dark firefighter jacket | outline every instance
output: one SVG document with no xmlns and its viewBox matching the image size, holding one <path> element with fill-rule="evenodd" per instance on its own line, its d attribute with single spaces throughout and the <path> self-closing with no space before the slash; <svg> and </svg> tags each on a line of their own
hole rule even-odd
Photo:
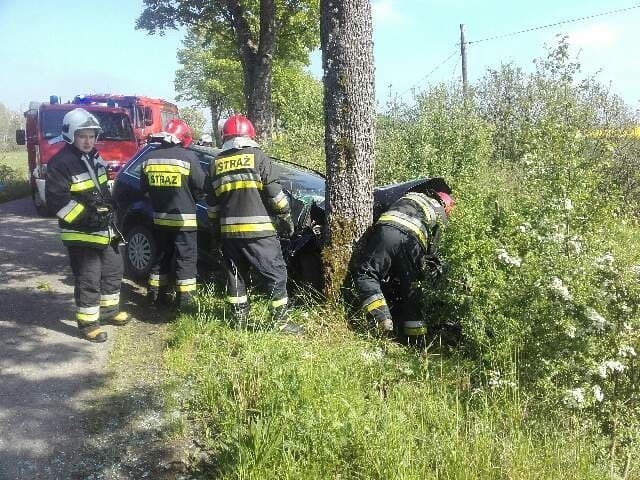
<svg viewBox="0 0 640 480">
<path fill-rule="evenodd" d="M 289 213 L 290 207 L 286 196 L 272 171 L 272 162 L 259 148 L 253 147 L 244 148 L 233 148 L 221 152 L 211 164 L 211 193 L 208 200 L 209 206 L 208 212 L 215 229 L 219 220 L 219 233 L 222 238 L 256 238 L 273 236 L 277 233 L 270 214 L 279 215 Z"/>
<path fill-rule="evenodd" d="M 425 255 L 434 255 L 438 245 L 440 233 L 440 226 L 446 224 L 446 217 L 443 206 L 437 200 L 426 195 L 415 192 L 409 192 L 393 203 L 389 209 L 379 217 L 377 223 L 383 225 L 390 225 L 416 238 L 424 250 Z"/>
<path fill-rule="evenodd" d="M 441 264 L 436 257 L 441 228 L 445 226 L 446 220 L 444 209 L 438 201 L 426 195 L 414 192 L 409 192 L 393 203 L 387 211 L 381 215 L 366 245 L 363 258 L 354 276 L 362 308 L 367 311 L 377 322 L 392 318 L 385 296 L 382 291 L 382 282 L 387 275 L 392 274 L 398 283 L 398 292 L 405 303 L 409 302 L 408 308 L 417 308 L 414 301 L 415 291 L 412 286 L 412 282 L 423 279 L 432 268 Z M 424 326 L 420 323 L 405 320 L 405 333 L 409 335 L 422 334 Z"/>
<path fill-rule="evenodd" d="M 141 191 L 149 194 L 154 212 L 154 224 L 158 227 L 177 230 L 192 231 L 197 229 L 196 204 L 204 190 L 206 176 L 195 153 L 177 145 L 163 144 L 160 148 L 146 153 L 142 165 L 141 180 Z"/>
<path fill-rule="evenodd" d="M 108 215 L 96 212 L 99 206 L 111 208 L 111 198 L 107 183 L 107 165 L 94 148 L 89 154 L 84 154 L 71 144 L 67 144 L 48 162 L 45 196 L 48 207 L 55 213 L 59 220 L 62 242 L 68 246 L 85 246 L 102 249 L 110 243 L 112 236 L 108 224 Z M 91 173 L 82 157 L 84 156 L 91 169 Z M 100 188 L 96 187 L 92 174 L 99 184 Z M 101 220 L 96 219 L 103 216 Z"/>
</svg>

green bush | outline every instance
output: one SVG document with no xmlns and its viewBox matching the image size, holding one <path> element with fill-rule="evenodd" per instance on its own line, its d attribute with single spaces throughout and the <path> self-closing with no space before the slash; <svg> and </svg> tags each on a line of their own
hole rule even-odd
<svg viewBox="0 0 640 480">
<path fill-rule="evenodd" d="M 621 168 L 634 154 L 634 143 L 610 130 L 626 128 L 632 120 L 628 109 L 592 79 L 578 81 L 579 65 L 570 59 L 563 39 L 528 75 L 510 66 L 489 73 L 475 88 L 467 102 L 453 86 L 437 86 L 417 96 L 416 106 L 398 106 L 377 118 L 376 184 L 386 184 L 426 176 L 444 176 L 452 185 L 457 204 L 442 242 L 441 253 L 450 266 L 448 278 L 438 286 L 424 286 L 429 323 L 459 322 L 465 339 L 457 351 L 430 350 L 418 353 L 348 331 L 342 314 L 319 306 L 299 311 L 311 332 L 303 339 L 284 338 L 265 332 L 238 334 L 225 326 L 223 310 L 213 296 L 204 297 L 199 315 L 179 321 L 167 359 L 189 386 L 184 405 L 197 417 L 215 457 L 215 475 L 232 478 L 557 478 L 559 472 L 569 478 L 638 477 L 640 441 L 640 237 L 636 213 L 640 210 L 633 167 Z M 316 120 L 293 128 L 272 148 L 288 158 L 321 162 L 322 131 Z"/>
<path fill-rule="evenodd" d="M 0 163 L 0 203 L 19 198 L 24 197 L 30 194 L 31 188 L 28 181 L 24 177 L 18 170 L 14 169 L 7 165 Z"/>
</svg>

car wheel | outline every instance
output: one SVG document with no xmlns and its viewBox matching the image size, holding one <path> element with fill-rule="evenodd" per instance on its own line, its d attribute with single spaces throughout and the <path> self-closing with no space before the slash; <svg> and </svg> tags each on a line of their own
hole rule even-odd
<svg viewBox="0 0 640 480">
<path fill-rule="evenodd" d="M 132 228 L 127 235 L 127 243 L 125 251 L 125 261 L 128 273 L 136 280 L 146 280 L 149 274 L 153 260 L 157 252 L 155 240 L 151 228 L 144 225 L 139 225 Z"/>
</svg>

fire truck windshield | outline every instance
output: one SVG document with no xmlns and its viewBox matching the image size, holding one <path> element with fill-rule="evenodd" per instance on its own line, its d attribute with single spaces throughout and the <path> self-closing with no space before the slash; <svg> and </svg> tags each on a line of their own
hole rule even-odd
<svg viewBox="0 0 640 480">
<path fill-rule="evenodd" d="M 97 118 L 103 131 L 99 136 L 97 140 L 122 141 L 134 141 L 134 136 L 128 116 L 123 113 L 119 113 L 99 111 L 90 111 Z M 64 110 L 49 110 L 41 113 L 41 130 L 45 139 L 51 139 L 61 134 L 63 116 L 68 112 Z"/>
</svg>

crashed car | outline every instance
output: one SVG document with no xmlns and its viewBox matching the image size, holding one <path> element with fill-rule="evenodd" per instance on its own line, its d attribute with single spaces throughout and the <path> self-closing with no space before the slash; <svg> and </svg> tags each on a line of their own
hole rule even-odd
<svg viewBox="0 0 640 480">
<path fill-rule="evenodd" d="M 290 279 L 299 284 L 307 284 L 318 290 L 322 289 L 321 262 L 321 232 L 325 217 L 325 178 L 321 173 L 272 157 L 275 175 L 290 201 L 294 232 L 290 239 L 282 240 L 283 254 L 288 267 Z M 150 200 L 140 191 L 140 178 L 143 154 L 152 149 L 158 148 L 158 144 L 151 143 L 142 148 L 120 171 L 113 184 L 113 197 L 116 203 L 116 215 L 118 226 L 126 240 L 125 259 L 128 275 L 137 280 L 145 280 L 149 273 L 153 258 L 156 254 L 156 246 L 153 234 L 153 212 Z M 442 178 L 423 178 L 385 187 L 379 187 L 374 190 L 374 220 L 397 199 L 409 191 L 419 191 L 449 189 Z M 206 271 L 215 279 L 222 280 L 220 259 L 212 245 L 205 201 L 203 197 L 197 204 L 198 236 L 198 263 L 200 272 Z M 216 148 L 192 145 L 188 148 L 198 156 L 202 168 L 207 174 L 211 162 L 220 151 Z"/>
</svg>

